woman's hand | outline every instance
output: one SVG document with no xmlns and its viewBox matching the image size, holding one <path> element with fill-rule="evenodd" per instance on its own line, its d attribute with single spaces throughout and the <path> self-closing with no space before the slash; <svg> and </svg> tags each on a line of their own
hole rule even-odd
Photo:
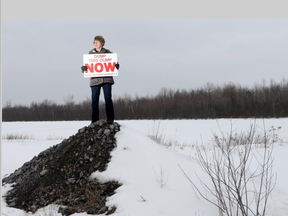
<svg viewBox="0 0 288 216">
<path fill-rule="evenodd" d="M 88 69 L 87 66 L 82 66 L 81 69 L 82 69 L 82 73 Z"/>
</svg>

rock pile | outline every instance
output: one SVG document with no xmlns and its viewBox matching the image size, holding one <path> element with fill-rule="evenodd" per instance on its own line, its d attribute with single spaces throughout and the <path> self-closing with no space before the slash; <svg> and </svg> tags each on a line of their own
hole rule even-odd
<svg viewBox="0 0 288 216">
<path fill-rule="evenodd" d="M 62 206 L 58 211 L 64 215 L 70 215 L 76 212 L 86 212 L 89 214 L 110 214 L 115 211 L 115 207 L 109 209 L 105 204 L 107 197 L 113 195 L 115 190 L 121 185 L 114 181 L 103 183 L 98 182 L 97 179 L 89 179 L 90 175 L 97 170 L 101 172 L 105 170 L 111 158 L 110 152 L 116 147 L 115 134 L 120 130 L 120 126 L 116 121 L 112 124 L 108 124 L 103 119 L 83 128 L 79 129 L 78 133 L 64 140 L 59 144 L 52 147 L 42 152 L 13 173 L 2 179 L 2 184 L 13 183 L 13 187 L 7 194 L 5 198 L 8 206 L 21 209 L 35 213 L 40 208 L 53 203 Z"/>
</svg>

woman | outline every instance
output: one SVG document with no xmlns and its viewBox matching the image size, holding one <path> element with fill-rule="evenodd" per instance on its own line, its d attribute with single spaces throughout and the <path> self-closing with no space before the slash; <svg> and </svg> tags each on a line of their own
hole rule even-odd
<svg viewBox="0 0 288 216">
<path fill-rule="evenodd" d="M 90 84 L 92 95 L 92 123 L 95 122 L 99 120 L 99 100 L 101 87 L 103 89 L 105 101 L 105 107 L 107 119 L 107 123 L 112 124 L 114 121 L 114 110 L 112 98 L 112 85 L 114 84 L 114 80 L 112 76 L 107 76 L 109 77 L 91 77 L 90 80 Z M 88 53 L 90 54 L 105 53 L 112 53 L 111 51 L 103 47 L 105 44 L 105 39 L 101 36 L 96 36 L 94 39 L 94 49 L 93 49 Z M 83 73 L 86 69 L 87 71 L 87 66 L 81 66 L 82 71 Z M 119 69 L 119 65 L 118 63 L 114 66 L 118 69 Z"/>
</svg>

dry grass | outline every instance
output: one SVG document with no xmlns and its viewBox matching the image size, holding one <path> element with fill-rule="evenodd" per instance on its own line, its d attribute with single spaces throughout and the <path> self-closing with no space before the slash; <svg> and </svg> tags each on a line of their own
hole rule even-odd
<svg viewBox="0 0 288 216">
<path fill-rule="evenodd" d="M 59 136 L 55 135 L 51 136 L 53 135 L 49 135 L 47 138 L 47 140 L 63 140 L 67 137 L 60 136 L 58 135 Z"/>
<path fill-rule="evenodd" d="M 35 136 L 34 135 L 30 135 L 17 133 L 8 133 L 3 135 L 2 136 L 2 140 L 6 140 L 10 141 L 15 140 L 36 140 Z M 65 137 L 58 135 L 50 135 L 46 137 L 46 140 L 63 140 L 67 137 Z"/>
<path fill-rule="evenodd" d="M 6 140 L 10 141 L 15 140 L 35 140 L 35 137 L 32 135 L 23 134 L 13 133 L 10 133 L 2 135 L 2 140 Z"/>
</svg>

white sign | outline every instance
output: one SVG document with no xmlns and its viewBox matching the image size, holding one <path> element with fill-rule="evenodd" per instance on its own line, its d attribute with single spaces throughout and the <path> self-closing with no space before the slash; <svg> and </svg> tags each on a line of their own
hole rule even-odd
<svg viewBox="0 0 288 216">
<path fill-rule="evenodd" d="M 101 53 L 97 54 L 84 54 L 83 57 L 83 65 L 87 66 L 88 70 L 84 71 L 84 77 L 95 77 L 114 76 L 118 76 L 118 71 L 116 67 L 115 69 L 115 66 L 117 62 L 117 54 L 115 53 Z"/>
</svg>

